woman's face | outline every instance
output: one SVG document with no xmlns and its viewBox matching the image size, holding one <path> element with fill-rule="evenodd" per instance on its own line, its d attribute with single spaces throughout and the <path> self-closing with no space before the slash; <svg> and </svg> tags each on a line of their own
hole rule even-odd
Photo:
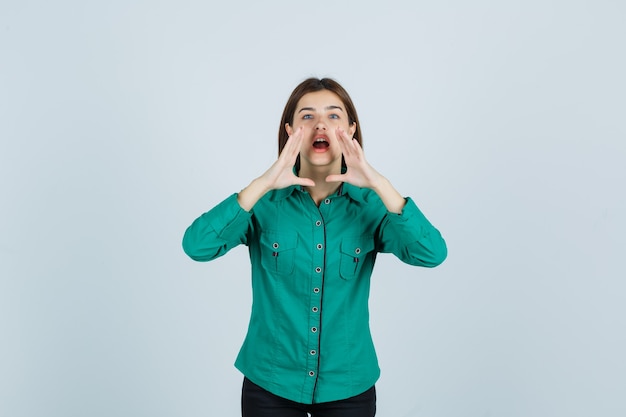
<svg viewBox="0 0 626 417">
<path fill-rule="evenodd" d="M 301 166 L 308 165 L 312 167 L 318 166 L 322 167 L 327 166 L 340 169 L 342 153 L 336 135 L 336 128 L 340 127 L 352 136 L 356 128 L 356 123 L 350 124 L 344 103 L 336 94 L 328 90 L 322 90 L 305 94 L 297 104 L 292 125 L 286 124 L 285 128 L 290 137 L 297 128 L 303 127 L 304 138 L 300 153 Z"/>
</svg>

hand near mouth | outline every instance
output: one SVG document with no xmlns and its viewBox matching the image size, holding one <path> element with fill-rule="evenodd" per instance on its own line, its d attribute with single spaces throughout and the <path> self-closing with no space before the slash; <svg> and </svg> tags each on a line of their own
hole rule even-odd
<svg viewBox="0 0 626 417">
<path fill-rule="evenodd" d="M 396 213 L 401 213 L 406 203 L 406 201 L 386 178 L 376 171 L 366 160 L 360 144 L 349 135 L 342 128 L 336 128 L 336 136 L 344 158 L 347 169 L 346 174 L 336 175 L 330 175 L 326 177 L 326 182 L 339 182 L 343 181 L 358 187 L 373 189 L 379 196 L 389 212 Z"/>
<path fill-rule="evenodd" d="M 260 177 L 265 180 L 268 189 L 280 189 L 288 187 L 292 185 L 313 186 L 316 184 L 311 179 L 298 177 L 293 172 L 293 168 L 297 157 L 300 151 L 301 145 L 304 137 L 303 128 L 299 127 L 288 139 L 277 161 Z"/>
<path fill-rule="evenodd" d="M 297 157 L 299 153 L 304 136 L 302 126 L 289 137 L 283 149 L 275 163 L 262 175 L 251 182 L 248 186 L 238 193 L 237 200 L 243 210 L 250 211 L 259 199 L 266 193 L 271 190 L 285 188 L 294 185 L 311 186 L 315 186 L 314 181 L 308 178 L 301 178 L 293 173 L 293 168 Z"/>
<path fill-rule="evenodd" d="M 346 182 L 361 188 L 375 188 L 375 186 L 383 177 L 366 161 L 363 150 L 357 140 L 354 139 L 341 128 L 336 128 L 335 133 L 344 158 L 347 169 L 346 173 L 330 175 L 326 177 L 326 182 Z"/>
</svg>

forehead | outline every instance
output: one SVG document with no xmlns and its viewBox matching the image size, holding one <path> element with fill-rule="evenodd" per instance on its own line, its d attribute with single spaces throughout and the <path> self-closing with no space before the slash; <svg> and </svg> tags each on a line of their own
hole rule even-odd
<svg viewBox="0 0 626 417">
<path fill-rule="evenodd" d="M 304 107 L 311 107 L 317 110 L 321 110 L 329 106 L 339 106 L 344 109 L 344 104 L 338 95 L 333 92 L 329 90 L 319 90 L 321 91 L 311 92 L 306 94 L 301 97 L 296 107 L 296 111 Z"/>
</svg>

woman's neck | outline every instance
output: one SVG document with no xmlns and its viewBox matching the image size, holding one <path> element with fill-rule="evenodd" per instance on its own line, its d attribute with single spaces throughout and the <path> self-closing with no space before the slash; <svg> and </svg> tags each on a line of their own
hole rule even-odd
<svg viewBox="0 0 626 417">
<path fill-rule="evenodd" d="M 310 194 L 317 206 L 319 206 L 324 199 L 335 192 L 339 187 L 341 183 L 337 182 L 326 182 L 326 176 L 333 174 L 339 174 L 341 170 L 340 165 L 339 168 L 327 167 L 301 167 L 299 174 L 300 177 L 312 179 L 315 183 L 315 186 L 305 187 L 306 191 Z"/>
</svg>

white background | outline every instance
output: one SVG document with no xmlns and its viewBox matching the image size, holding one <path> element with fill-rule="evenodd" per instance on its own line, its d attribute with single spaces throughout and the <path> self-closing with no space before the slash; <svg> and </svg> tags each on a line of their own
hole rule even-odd
<svg viewBox="0 0 626 417">
<path fill-rule="evenodd" d="M 250 307 L 249 264 L 244 246 L 209 264 L 191 262 L 180 249 L 182 234 L 193 219 L 262 173 L 275 159 L 279 116 L 292 89 L 307 76 L 333 76 L 348 89 L 359 111 L 367 159 L 405 195 L 410 195 L 448 240 L 449 259 L 435 270 L 408 267 L 390 255 L 380 256 L 374 273 L 371 302 L 372 326 L 383 374 L 377 385 L 379 417 L 489 417 L 626 416 L 626 267 L 626 167 L 626 5 L 620 1 L 395 1 L 373 3 L 361 1 L 4 1 L 0 7 L 0 417 L 238 416 L 241 376 L 232 365 L 246 331 Z"/>
</svg>

